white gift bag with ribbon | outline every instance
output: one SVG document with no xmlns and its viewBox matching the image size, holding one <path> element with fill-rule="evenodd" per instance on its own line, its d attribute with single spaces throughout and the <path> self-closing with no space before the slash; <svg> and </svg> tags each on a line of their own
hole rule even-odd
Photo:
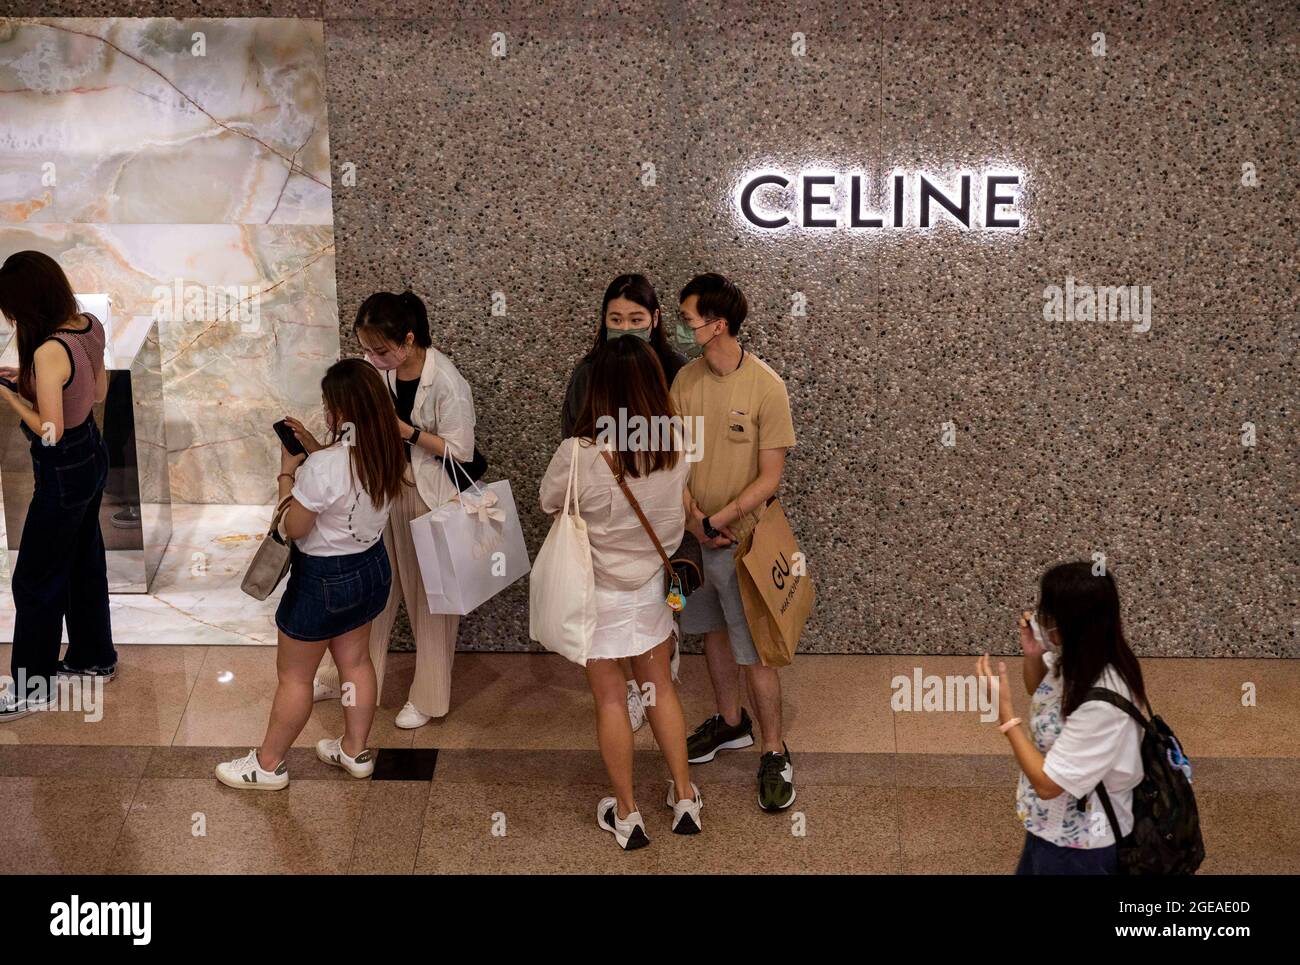
<svg viewBox="0 0 1300 965">
<path fill-rule="evenodd" d="M 471 488 L 411 522 L 411 530 L 430 613 L 465 615 L 528 573 L 531 565 L 509 482 L 503 480 L 483 486 L 473 483 Z"/>
</svg>

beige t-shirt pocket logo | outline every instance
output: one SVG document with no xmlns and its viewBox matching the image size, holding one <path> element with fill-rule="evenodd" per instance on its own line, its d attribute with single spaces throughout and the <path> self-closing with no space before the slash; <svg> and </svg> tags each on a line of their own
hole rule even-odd
<svg viewBox="0 0 1300 965">
<path fill-rule="evenodd" d="M 754 435 L 752 418 L 748 413 L 734 409 L 729 412 L 727 437 L 734 442 L 750 442 Z"/>
</svg>

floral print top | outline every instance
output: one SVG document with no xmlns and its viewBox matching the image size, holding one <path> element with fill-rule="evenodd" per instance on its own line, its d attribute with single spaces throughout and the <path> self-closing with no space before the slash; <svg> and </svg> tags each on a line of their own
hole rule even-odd
<svg viewBox="0 0 1300 965">
<path fill-rule="evenodd" d="M 1040 799 L 1023 771 L 1019 777 L 1016 800 L 1017 815 L 1028 832 L 1053 844 L 1063 847 L 1088 849 L 1097 839 L 1096 834 L 1089 834 L 1091 814 L 1079 807 L 1077 799 L 1065 792 L 1048 801 Z M 1056 670 L 1056 654 L 1047 651 L 1043 656 L 1047 672 L 1031 699 L 1030 735 L 1038 750 L 1046 756 L 1062 730 L 1061 702 L 1063 679 Z"/>
</svg>

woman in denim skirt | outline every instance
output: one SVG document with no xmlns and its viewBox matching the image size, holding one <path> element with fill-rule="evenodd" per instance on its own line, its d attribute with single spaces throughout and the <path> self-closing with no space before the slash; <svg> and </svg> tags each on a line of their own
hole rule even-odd
<svg viewBox="0 0 1300 965">
<path fill-rule="evenodd" d="M 288 583 L 276 612 L 278 685 L 262 746 L 237 759 L 217 765 L 216 776 L 222 783 L 238 789 L 277 790 L 289 784 L 285 754 L 307 722 L 313 705 L 313 679 L 327 649 L 339 668 L 344 694 L 344 735 L 317 743 L 317 757 L 362 779 L 373 774 L 374 755 L 366 746 L 377 702 L 376 678 L 368 653 L 370 623 L 385 609 L 393 577 L 382 537 L 391 506 L 401 492 L 406 463 L 389 396 L 376 370 L 362 359 L 345 359 L 332 365 L 321 382 L 324 411 L 332 442 L 301 456 L 283 450 L 278 486 L 280 499 L 292 497 L 283 520 L 284 532 L 293 542 Z"/>
</svg>

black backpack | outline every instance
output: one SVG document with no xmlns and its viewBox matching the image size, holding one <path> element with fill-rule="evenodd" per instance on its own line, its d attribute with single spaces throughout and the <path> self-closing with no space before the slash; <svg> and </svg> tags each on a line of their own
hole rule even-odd
<svg viewBox="0 0 1300 965">
<path fill-rule="evenodd" d="M 1102 688 L 1088 690 L 1084 700 L 1100 700 L 1121 708 L 1143 728 L 1140 749 L 1144 772 L 1143 780 L 1133 791 L 1133 830 L 1121 840 L 1119 824 L 1104 785 L 1099 783 L 1096 789 L 1117 843 L 1119 873 L 1131 875 L 1191 875 L 1200 867 L 1205 854 L 1195 799 L 1187 771 L 1190 767 L 1174 734 L 1158 715 L 1147 720 L 1133 703 L 1114 691 Z"/>
</svg>

